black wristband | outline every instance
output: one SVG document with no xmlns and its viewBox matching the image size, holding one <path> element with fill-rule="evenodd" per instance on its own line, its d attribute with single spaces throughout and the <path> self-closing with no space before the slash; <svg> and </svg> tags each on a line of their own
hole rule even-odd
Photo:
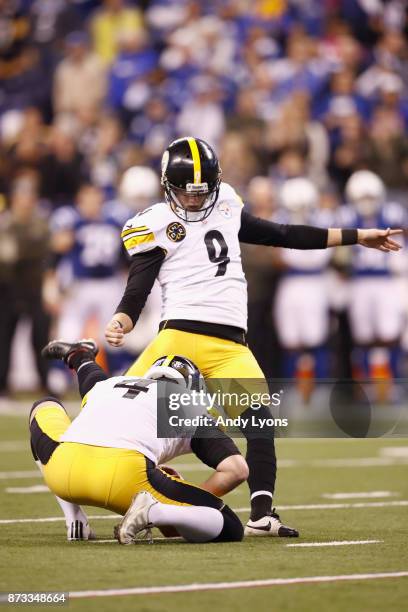
<svg viewBox="0 0 408 612">
<path fill-rule="evenodd" d="M 358 230 L 356 229 L 342 229 L 342 240 L 341 244 L 344 245 L 352 245 L 357 244 L 358 240 Z"/>
</svg>

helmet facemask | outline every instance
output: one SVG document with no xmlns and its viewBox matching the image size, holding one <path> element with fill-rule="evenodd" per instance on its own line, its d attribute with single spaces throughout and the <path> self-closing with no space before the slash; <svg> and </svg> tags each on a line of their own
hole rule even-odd
<svg viewBox="0 0 408 612">
<path fill-rule="evenodd" d="M 378 213 L 386 197 L 385 185 L 379 176 L 372 172 L 367 170 L 360 170 L 353 173 L 347 182 L 345 189 L 345 193 L 348 200 L 354 207 L 358 214 L 365 218 L 373 217 Z"/>
<path fill-rule="evenodd" d="M 174 186 L 164 177 L 162 184 L 164 188 L 166 200 L 175 214 L 181 219 L 186 222 L 200 222 L 207 218 L 211 213 L 218 199 L 221 179 L 219 176 L 213 188 L 209 190 L 208 183 L 201 183 L 197 184 L 191 183 L 186 183 L 186 189 Z M 189 197 L 193 203 L 195 198 L 202 198 L 201 204 L 194 209 L 189 210 L 179 197 Z"/>
<path fill-rule="evenodd" d="M 368 194 L 366 197 L 362 197 L 355 200 L 354 203 L 357 212 L 364 218 L 369 218 L 375 216 L 378 212 L 381 206 L 381 200 L 378 198 L 372 197 Z"/>
</svg>

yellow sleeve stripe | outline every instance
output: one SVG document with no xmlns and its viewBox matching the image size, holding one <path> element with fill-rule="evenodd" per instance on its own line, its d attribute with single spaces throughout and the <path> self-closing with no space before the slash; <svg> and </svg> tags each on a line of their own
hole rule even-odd
<svg viewBox="0 0 408 612">
<path fill-rule="evenodd" d="M 122 237 L 123 241 L 125 242 L 131 238 L 135 237 L 139 237 L 151 234 L 152 232 L 149 230 L 145 230 L 147 231 L 139 232 L 133 232 L 124 237 Z"/>
<path fill-rule="evenodd" d="M 139 245 L 144 243 L 153 242 L 154 240 L 154 235 L 151 231 L 151 233 L 143 235 L 138 236 L 134 236 L 124 241 L 124 244 L 127 250 L 131 249 Z"/>
<path fill-rule="evenodd" d="M 141 226 L 133 228 L 123 230 L 121 234 L 122 238 L 134 232 L 145 231 L 149 229 L 147 226 Z"/>
<path fill-rule="evenodd" d="M 174 355 L 168 355 L 162 365 L 162 367 L 164 367 L 169 366 L 174 357 Z"/>
<path fill-rule="evenodd" d="M 201 183 L 201 164 L 199 152 L 196 140 L 189 136 L 188 141 L 192 154 L 194 169 L 194 184 L 198 184 Z"/>
</svg>

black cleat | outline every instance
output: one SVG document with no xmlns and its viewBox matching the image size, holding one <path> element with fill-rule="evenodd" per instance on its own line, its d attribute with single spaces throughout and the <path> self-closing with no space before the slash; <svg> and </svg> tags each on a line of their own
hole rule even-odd
<svg viewBox="0 0 408 612">
<path fill-rule="evenodd" d="M 98 353 L 99 349 L 94 339 L 88 338 L 75 343 L 70 343 L 59 340 L 54 340 L 50 342 L 42 349 L 41 354 L 42 358 L 60 360 L 67 364 L 70 368 L 70 358 L 79 351 L 84 352 L 89 352 L 93 359 Z"/>
<path fill-rule="evenodd" d="M 279 514 L 275 513 L 275 507 L 270 513 L 256 521 L 249 520 L 245 527 L 245 531 L 244 532 L 245 536 L 282 537 L 299 537 L 299 532 L 296 530 L 281 523 Z"/>
</svg>

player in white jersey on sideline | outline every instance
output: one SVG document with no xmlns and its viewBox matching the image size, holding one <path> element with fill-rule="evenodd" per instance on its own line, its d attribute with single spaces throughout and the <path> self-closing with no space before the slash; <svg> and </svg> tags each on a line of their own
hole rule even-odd
<svg viewBox="0 0 408 612">
<path fill-rule="evenodd" d="M 312 385 L 312 379 L 327 377 L 327 357 L 324 350 L 324 345 L 327 339 L 329 330 L 329 299 L 326 272 L 332 252 L 325 250 L 312 250 L 307 253 L 293 249 L 282 249 L 280 253 L 281 261 L 284 267 L 275 297 L 274 312 L 275 323 L 279 339 L 285 352 L 284 367 L 284 378 L 297 378 L 300 384 Z M 302 177 L 286 180 L 280 191 L 280 208 L 273 220 L 285 223 L 306 224 L 312 222 L 319 227 L 327 227 L 332 224 L 333 214 L 329 211 L 319 208 L 319 194 L 317 189 L 309 179 Z M 309 399 L 311 388 L 307 386 L 303 389 L 305 399 Z"/>
<path fill-rule="evenodd" d="M 165 429 L 169 437 L 158 435 L 159 418 L 170 420 L 160 400 L 158 385 L 165 379 L 169 394 L 199 391 L 202 377 L 194 364 L 180 356 L 172 355 L 156 361 L 142 377 L 124 376 L 109 378 L 95 362 L 97 348 L 92 339 L 71 344 L 61 341 L 52 341 L 43 350 L 43 357 L 61 360 L 77 372 L 82 401 L 82 412 L 71 422 L 61 402 L 53 398 L 44 398 L 34 403 L 30 416 L 31 449 L 48 486 L 73 515 L 67 523 L 68 539 L 89 539 L 93 535 L 80 504 L 102 507 L 125 516 L 115 529 L 115 535 L 121 544 L 131 544 L 145 535 L 151 539 L 151 527 L 171 527 L 189 542 L 228 541 L 241 541 L 244 529 L 238 518 L 219 497 L 233 489 L 247 478 L 248 472 L 246 462 L 231 439 L 218 429 L 211 418 L 204 431 L 198 427 L 191 434 Z M 191 452 L 215 471 L 201 487 L 189 483 L 174 472 L 169 476 L 169 469 L 160 469 L 160 465 L 178 456 Z"/>
<path fill-rule="evenodd" d="M 385 379 L 398 376 L 398 364 L 400 341 L 406 317 L 401 281 L 406 274 L 406 256 L 404 252 L 390 259 L 387 253 L 363 249 L 359 246 L 355 246 L 352 251 L 351 266 L 351 277 L 349 297 L 349 312 L 352 335 L 356 347 L 354 363 L 355 369 L 362 377 L 379 378 Z M 339 208 L 339 218 L 342 225 L 352 227 L 370 227 L 374 225 L 381 228 L 406 227 L 408 222 L 407 212 L 399 203 L 387 201 L 385 185 L 377 175 L 366 169 L 354 173 L 347 182 L 345 192 L 348 204 Z"/>
<path fill-rule="evenodd" d="M 156 204 L 128 221 L 124 227 L 122 236 L 131 261 L 127 286 L 123 297 L 105 331 L 106 340 L 113 346 L 123 346 L 125 334 L 133 330 L 156 277 L 162 289 L 162 317 L 159 333 L 129 370 L 130 375 L 142 375 L 154 360 L 175 349 L 196 363 L 210 385 L 214 379 L 232 380 L 245 379 L 245 388 L 248 393 L 268 392 L 268 388 L 262 371 L 246 343 L 247 313 L 247 288 L 241 262 L 240 242 L 303 249 L 322 249 L 343 244 L 356 244 L 387 250 L 396 250 L 400 247 L 390 237 L 398 231 L 372 229 L 358 230 L 324 229 L 301 225 L 282 225 L 255 218 L 245 211 L 242 200 L 231 186 L 221 181 L 221 170 L 216 154 L 205 141 L 186 136 L 171 143 L 162 157 L 162 182 L 166 200 Z M 283 525 L 271 507 L 276 475 L 276 461 L 273 429 L 260 434 L 253 430 L 242 431 L 247 440 L 248 482 L 251 494 L 251 515 L 246 527 L 246 535 L 292 537 L 299 535 L 297 530 Z M 258 411 L 259 418 L 271 416 L 266 405 Z M 224 405 L 224 409 L 236 415 L 237 407 Z"/>
</svg>

